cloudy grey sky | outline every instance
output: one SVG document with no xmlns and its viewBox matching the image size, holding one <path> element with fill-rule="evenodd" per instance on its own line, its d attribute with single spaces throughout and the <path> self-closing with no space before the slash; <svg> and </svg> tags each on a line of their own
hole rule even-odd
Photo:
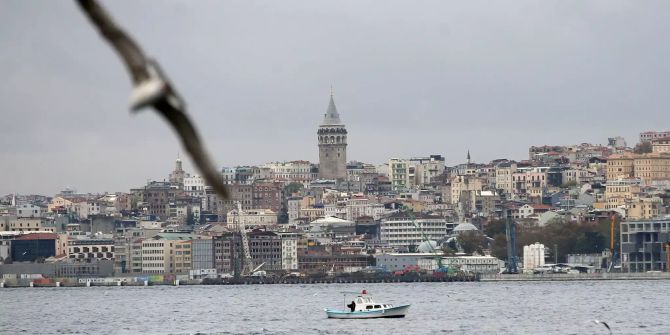
<svg viewBox="0 0 670 335">
<path fill-rule="evenodd" d="M 445 155 L 449 164 L 463 162 L 467 148 L 478 163 L 501 157 L 524 159 L 529 145 L 582 143 L 605 143 L 608 136 L 622 135 L 633 145 L 640 131 L 669 129 L 667 113 L 670 72 L 670 1 L 277 1 L 132 1 L 103 1 L 118 22 L 125 26 L 152 56 L 156 56 L 189 105 L 189 109 L 218 165 L 227 166 L 299 159 L 317 161 L 316 129 L 327 107 L 330 85 L 334 86 L 336 103 L 349 132 L 349 159 L 381 164 L 389 158 L 437 154 Z M 84 192 L 122 191 L 168 175 L 180 147 L 173 133 L 154 112 L 129 115 L 130 80 L 115 53 L 102 41 L 72 1 L 13 1 L 0 4 L 0 161 L 0 195 L 13 192 L 53 194 L 68 185 Z"/>
</svg>

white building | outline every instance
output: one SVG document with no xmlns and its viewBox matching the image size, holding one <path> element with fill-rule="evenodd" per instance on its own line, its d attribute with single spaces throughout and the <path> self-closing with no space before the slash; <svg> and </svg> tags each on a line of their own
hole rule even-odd
<svg viewBox="0 0 670 335">
<path fill-rule="evenodd" d="M 37 218 L 41 217 L 42 211 L 41 207 L 31 204 L 24 204 L 16 207 L 16 216 L 19 218 Z"/>
<path fill-rule="evenodd" d="M 288 223 L 290 224 L 294 224 L 296 219 L 300 218 L 300 213 L 302 198 L 289 198 L 287 201 L 287 205 Z"/>
<path fill-rule="evenodd" d="M 271 226 L 277 224 L 277 213 L 269 209 L 251 209 L 242 211 L 241 215 L 237 216 L 237 209 L 227 212 L 227 223 L 229 227 L 236 228 L 238 223 L 243 223 L 246 227 L 261 226 Z"/>
<path fill-rule="evenodd" d="M 195 175 L 193 176 L 188 176 L 184 178 L 184 190 L 188 195 L 192 197 L 203 198 L 205 197 L 205 183 L 204 179 L 200 176 Z"/>
<path fill-rule="evenodd" d="M 411 266 L 411 267 L 418 266 L 420 261 L 425 260 L 432 260 L 436 257 L 441 257 L 443 253 L 386 253 L 375 256 L 377 266 L 392 272 L 404 269 Z"/>
<path fill-rule="evenodd" d="M 289 271 L 294 271 L 298 269 L 298 243 L 299 235 L 295 233 L 277 232 L 277 235 L 281 236 L 282 248 L 282 263 L 282 270 Z"/>
<path fill-rule="evenodd" d="M 325 245 L 330 244 L 336 241 L 348 240 L 355 236 L 355 222 L 350 221 L 335 217 L 327 216 L 322 218 L 315 220 L 310 223 L 308 232 L 306 233 L 306 237 L 316 240 L 321 244 Z"/>
<path fill-rule="evenodd" d="M 410 166 L 408 161 L 404 159 L 394 158 L 390 158 L 388 165 L 388 175 L 391 182 L 392 190 L 397 191 L 405 191 L 413 187 L 412 183 L 414 175 L 414 171 L 413 167 L 410 172 Z"/>
<path fill-rule="evenodd" d="M 545 246 L 537 242 L 531 245 L 524 246 L 523 253 L 523 271 L 526 273 L 532 273 L 535 268 L 542 267 L 545 263 L 544 259 L 545 255 Z"/>
<path fill-rule="evenodd" d="M 445 170 L 445 158 L 440 155 L 431 155 L 428 157 L 418 157 L 409 159 L 409 164 L 415 168 L 414 175 L 414 185 L 426 185 L 431 183 L 437 177 L 443 174 Z"/>
<path fill-rule="evenodd" d="M 115 252 L 114 240 L 110 238 L 104 238 L 91 237 L 87 238 L 81 238 L 77 239 L 69 238 L 67 245 L 69 258 L 81 262 L 90 262 L 94 260 L 114 260 Z"/>
<path fill-rule="evenodd" d="M 80 219 L 86 219 L 91 215 L 95 215 L 100 214 L 101 210 L 101 203 L 94 201 L 80 201 L 82 202 L 74 203 L 72 206 L 73 211 L 78 215 Z"/>
<path fill-rule="evenodd" d="M 353 197 L 347 201 L 345 212 L 345 219 L 350 221 L 354 221 L 358 218 L 364 216 L 368 216 L 372 217 L 376 220 L 378 220 L 387 212 L 383 204 L 373 201 L 367 198 L 359 197 Z"/>
<path fill-rule="evenodd" d="M 510 163 L 501 163 L 496 166 L 495 171 L 496 180 L 495 185 L 496 189 L 501 190 L 506 194 L 510 194 L 513 192 L 514 186 L 513 188 L 512 176 L 517 170 L 516 164 Z"/>
<path fill-rule="evenodd" d="M 386 242 L 392 247 L 402 247 L 417 246 L 424 241 L 422 233 L 430 240 L 440 241 L 446 238 L 448 231 L 448 226 L 445 218 L 436 216 L 432 216 L 416 213 L 414 222 L 406 213 L 399 212 L 391 215 L 381 220 L 380 239 L 382 242 Z M 422 228 L 418 230 L 417 226 Z"/>
<path fill-rule="evenodd" d="M 458 270 L 475 273 L 500 273 L 504 266 L 504 261 L 492 256 L 458 256 L 454 257 L 442 257 L 442 265 L 448 268 Z M 419 268 L 432 271 L 437 270 L 437 261 L 434 257 L 429 259 L 419 259 L 418 264 Z"/>
<path fill-rule="evenodd" d="M 274 162 L 265 164 L 264 167 L 269 169 L 271 172 L 271 178 L 274 180 L 278 180 L 283 182 L 286 184 L 293 182 L 302 183 L 306 188 L 312 180 L 311 167 L 311 163 L 308 161 L 292 161 L 288 162 Z"/>
</svg>

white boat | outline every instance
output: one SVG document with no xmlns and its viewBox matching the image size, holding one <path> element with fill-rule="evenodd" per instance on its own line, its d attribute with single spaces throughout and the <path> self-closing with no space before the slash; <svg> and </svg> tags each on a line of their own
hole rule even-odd
<svg viewBox="0 0 670 335">
<path fill-rule="evenodd" d="M 351 303 L 347 304 L 348 309 L 344 310 L 340 310 L 325 308 L 324 310 L 326 313 L 328 318 L 343 319 L 355 319 L 378 318 L 404 318 L 410 306 L 409 304 L 397 306 L 389 304 L 376 303 L 371 296 L 367 295 L 367 291 L 363 290 Z"/>
</svg>

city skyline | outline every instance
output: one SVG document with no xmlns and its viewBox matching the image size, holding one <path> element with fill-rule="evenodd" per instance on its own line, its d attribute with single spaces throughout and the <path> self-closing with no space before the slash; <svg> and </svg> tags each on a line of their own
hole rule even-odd
<svg viewBox="0 0 670 335">
<path fill-rule="evenodd" d="M 528 146 L 548 144 L 606 143 L 607 137 L 622 136 L 633 146 L 640 131 L 663 129 L 668 71 L 664 61 L 669 51 L 660 41 L 668 25 L 662 14 L 665 4 L 532 2 L 492 5 L 482 12 L 478 5 L 432 3 L 433 8 L 389 3 L 381 12 L 374 3 L 209 4 L 196 7 L 173 1 L 160 6 L 147 2 L 109 2 L 109 10 L 145 47 L 148 54 L 159 59 L 183 95 L 217 167 L 302 159 L 318 162 L 314 131 L 327 107 L 328 89 L 333 84 L 338 107 L 349 131 L 348 159 L 381 164 L 390 158 L 442 154 L 450 166 L 464 161 L 468 148 L 477 163 L 499 158 L 525 159 Z M 128 114 L 130 86 L 121 64 L 72 3 L 12 3 L 0 15 L 8 28 L 0 32 L 0 40 L 9 41 L 0 51 L 0 70 L 7 75 L 0 87 L 0 103 L 4 121 L 0 129 L 3 161 L 0 176 L 1 192 L 53 194 L 68 185 L 85 192 L 123 191 L 152 179 L 164 179 L 181 147 L 170 129 L 152 113 Z M 185 169 L 195 172 L 186 158 Z"/>
</svg>

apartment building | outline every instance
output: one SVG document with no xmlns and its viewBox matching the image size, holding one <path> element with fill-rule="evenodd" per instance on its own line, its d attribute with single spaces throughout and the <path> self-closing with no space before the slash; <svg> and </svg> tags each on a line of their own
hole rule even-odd
<svg viewBox="0 0 670 335">
<path fill-rule="evenodd" d="M 445 218 L 441 217 L 418 213 L 414 213 L 415 219 L 413 220 L 407 213 L 399 212 L 391 215 L 381 220 L 380 229 L 380 240 L 387 243 L 392 247 L 404 247 L 417 246 L 424 241 L 423 233 L 428 239 L 437 241 L 442 240 L 448 235 L 448 226 Z"/>
</svg>

